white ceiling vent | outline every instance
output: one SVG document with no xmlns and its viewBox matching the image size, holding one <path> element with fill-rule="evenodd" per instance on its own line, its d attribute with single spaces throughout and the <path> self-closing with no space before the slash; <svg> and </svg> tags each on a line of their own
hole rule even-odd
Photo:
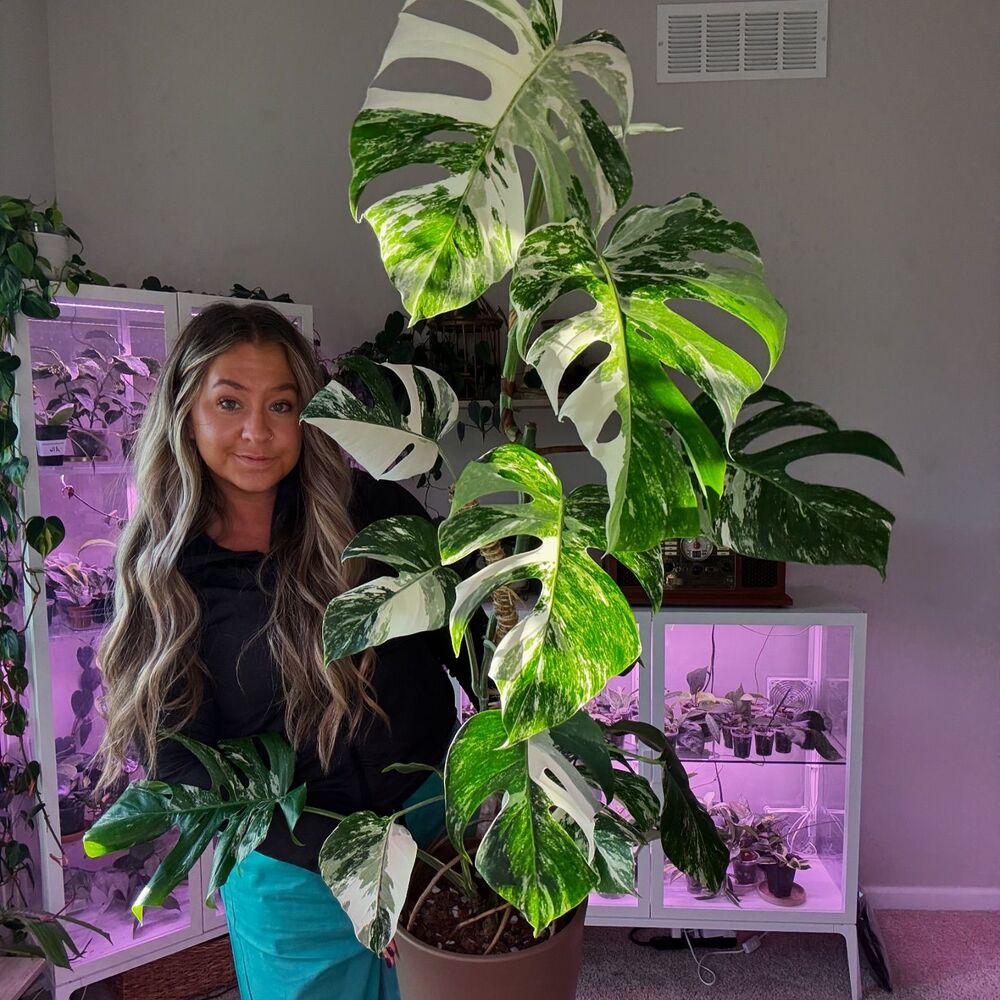
<svg viewBox="0 0 1000 1000">
<path fill-rule="evenodd" d="M 658 82 L 682 82 L 715 80 L 825 77 L 828 0 L 754 0 L 750 2 L 718 2 L 659 4 L 658 9 Z"/>
</svg>

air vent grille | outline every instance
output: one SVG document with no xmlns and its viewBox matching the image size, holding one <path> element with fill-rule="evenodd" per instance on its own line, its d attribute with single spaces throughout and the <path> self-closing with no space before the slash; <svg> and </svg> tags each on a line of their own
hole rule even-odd
<svg viewBox="0 0 1000 1000">
<path fill-rule="evenodd" d="M 661 4 L 658 8 L 658 82 L 682 82 L 712 80 L 825 77 L 828 0 L 761 0 L 757 2 L 736 2 Z"/>
</svg>

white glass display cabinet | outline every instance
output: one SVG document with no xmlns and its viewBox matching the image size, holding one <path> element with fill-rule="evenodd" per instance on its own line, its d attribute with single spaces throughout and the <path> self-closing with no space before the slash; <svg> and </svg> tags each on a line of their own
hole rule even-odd
<svg viewBox="0 0 1000 1000">
<path fill-rule="evenodd" d="M 866 615 L 856 609 L 801 600 L 797 607 L 773 609 L 673 607 L 656 613 L 635 609 L 643 640 L 642 664 L 612 681 L 587 709 L 605 722 L 631 717 L 658 727 L 674 743 L 695 792 L 710 811 L 731 850 L 728 884 L 714 895 L 666 863 L 658 838 L 637 853 L 635 895 L 609 898 L 593 894 L 588 903 L 587 924 L 684 929 L 836 933 L 845 937 L 852 999 L 862 998 L 857 931 L 858 850 Z M 781 853 L 796 855 L 802 867 L 757 863 L 748 853 L 740 863 L 741 844 L 764 862 Z M 635 767 L 651 781 L 662 801 L 661 770 L 641 763 Z M 738 719 L 730 708 L 742 704 Z M 624 747 L 634 749 L 631 736 Z"/>
<path fill-rule="evenodd" d="M 226 918 L 218 892 L 214 910 L 203 905 L 204 889 L 213 862 L 210 848 L 165 906 L 147 908 L 141 926 L 132 916 L 128 904 L 177 839 L 173 830 L 151 846 L 91 860 L 82 852 L 82 835 L 111 801 L 95 802 L 90 795 L 90 760 L 100 740 L 103 723 L 93 701 L 101 692 L 94 651 L 113 608 L 113 561 L 120 525 L 135 508 L 135 492 L 129 457 L 134 436 L 164 360 L 184 323 L 214 298 L 112 287 L 82 286 L 77 295 L 57 295 L 60 316 L 52 321 L 18 317 L 15 347 L 22 364 L 16 372 L 18 436 L 23 454 L 34 455 L 24 487 L 24 518 L 41 513 L 60 517 L 67 532 L 63 542 L 44 560 L 30 548 L 27 563 L 41 592 L 26 633 L 26 655 L 32 680 L 26 743 L 41 766 L 40 780 L 55 832 L 37 823 L 39 904 L 51 912 L 62 912 L 97 925 L 109 933 L 112 941 L 70 924 L 67 929 L 84 953 L 69 969 L 48 968 L 53 1000 L 66 1000 L 79 988 L 226 932 Z M 312 308 L 304 304 L 270 303 L 291 320 L 312 344 Z M 137 763 L 121 775 L 122 784 L 145 776 Z M 25 607 L 33 596 L 25 587 Z"/>
</svg>

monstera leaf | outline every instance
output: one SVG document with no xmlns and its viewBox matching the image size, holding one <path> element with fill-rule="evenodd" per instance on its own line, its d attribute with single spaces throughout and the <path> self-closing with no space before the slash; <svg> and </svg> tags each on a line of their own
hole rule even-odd
<svg viewBox="0 0 1000 1000">
<path fill-rule="evenodd" d="M 541 593 L 532 610 L 500 640 L 488 669 L 500 692 L 504 724 L 512 744 L 568 720 L 612 678 L 636 661 L 641 651 L 638 628 L 630 607 L 617 586 L 589 554 L 588 547 L 603 547 L 602 522 L 594 523 L 593 504 L 564 497 L 561 484 L 548 461 L 525 447 L 513 444 L 500 446 L 466 467 L 456 484 L 451 516 L 438 529 L 443 563 L 449 564 L 476 550 L 508 536 L 532 536 L 540 546 L 490 564 L 458 585 L 449 624 L 456 653 L 471 616 L 491 592 L 515 581 L 534 578 L 541 582 Z M 528 494 L 527 503 L 464 506 L 485 495 L 510 492 Z"/>
<path fill-rule="evenodd" d="M 342 658 L 397 637 L 433 630 L 444 626 L 453 603 L 458 574 L 441 565 L 435 526 L 425 518 L 414 515 L 399 515 L 373 523 L 359 532 L 343 552 L 343 560 L 362 557 L 383 562 L 399 570 L 396 577 L 384 576 L 363 584 L 332 599 L 327 606 L 323 622 L 323 637 L 326 662 Z"/>
<path fill-rule="evenodd" d="M 395 934 L 400 913 L 405 902 L 411 874 L 417 854 L 417 844 L 407 829 L 392 819 L 366 811 L 353 814 L 343 819 L 324 842 L 319 853 L 320 874 L 352 922 L 359 942 L 376 953 L 381 953 Z"/>
<path fill-rule="evenodd" d="M 491 794 L 504 792 L 501 808 L 478 847 L 475 864 L 478 872 L 494 890 L 524 913 L 537 933 L 556 918 L 580 903 L 601 880 L 595 866 L 597 847 L 596 817 L 600 806 L 577 771 L 556 748 L 548 734 L 543 733 L 510 747 L 503 721 L 498 711 L 483 711 L 471 717 L 455 737 L 445 767 L 446 823 L 450 838 L 468 859 L 464 844 L 464 832 L 480 804 Z M 579 828 L 586 849 L 579 846 L 564 824 L 552 815 L 554 806 Z"/>
<path fill-rule="evenodd" d="M 829 414 L 812 403 L 796 401 L 778 388 L 765 387 L 747 400 L 748 406 L 766 402 L 775 404 L 743 421 L 730 437 L 732 463 L 719 514 L 717 535 L 720 542 L 738 552 L 756 558 L 817 564 L 843 564 L 868 565 L 878 570 L 884 580 L 890 534 L 894 518 L 891 512 L 853 489 L 802 482 L 788 474 L 786 466 L 800 459 L 827 454 L 843 454 L 869 457 L 903 472 L 899 459 L 888 445 L 874 434 L 862 431 L 843 431 Z M 819 432 L 751 452 L 745 451 L 768 433 L 795 427 L 819 428 Z M 720 418 L 711 401 L 701 395 L 694 403 L 718 436 L 722 433 Z"/>
<path fill-rule="evenodd" d="M 623 146 L 573 81 L 574 73 L 586 76 L 612 98 L 618 114 L 620 134 L 627 134 L 633 99 L 631 68 L 619 41 L 605 32 L 594 32 L 566 46 L 558 43 L 562 0 L 466 0 L 495 18 L 512 36 L 517 49 L 513 54 L 473 33 L 407 12 L 416 0 L 406 0 L 378 73 L 400 60 L 430 58 L 467 66 L 489 79 L 490 95 L 481 100 L 450 95 L 369 88 L 365 105 L 353 124 L 350 142 L 353 170 L 349 200 L 356 219 L 360 194 L 375 177 L 411 164 L 435 164 L 448 172 L 447 178 L 393 193 L 372 205 L 363 215 L 378 236 L 384 265 L 414 321 L 465 305 L 502 278 L 510 268 L 525 233 L 525 203 L 514 150 L 519 146 L 531 153 L 543 184 L 549 218 L 558 222 L 574 216 L 602 224 L 627 202 L 633 182 Z M 579 175 L 572 167 L 565 138 L 579 161 Z M 554 127 L 556 118 L 566 134 L 562 137 Z M 584 186 L 591 188 L 593 209 Z"/>
<path fill-rule="evenodd" d="M 372 404 L 367 406 L 342 385 L 332 380 L 311 399 L 301 413 L 299 420 L 315 425 L 331 437 L 376 479 L 403 480 L 433 469 L 439 454 L 438 440 L 457 423 L 459 406 L 455 393 L 440 375 L 424 367 L 385 363 L 378 365 L 364 358 L 352 357 L 350 367 L 361 379 L 372 397 Z M 404 416 L 394 399 L 391 384 L 380 369 L 388 369 L 401 381 L 409 401 L 409 412 Z"/>
<path fill-rule="evenodd" d="M 645 550 L 666 538 L 699 534 L 699 501 L 687 463 L 693 467 L 698 485 L 712 510 L 725 484 L 726 454 L 665 369 L 674 369 L 689 377 L 716 402 L 730 430 L 745 398 L 762 385 L 762 376 L 747 360 L 667 305 L 673 299 L 702 299 L 739 318 L 759 334 L 768 349 L 771 370 L 783 351 L 786 314 L 764 284 L 757 245 L 745 226 L 725 220 L 705 198 L 692 194 L 660 207 L 635 207 L 616 224 L 603 251 L 598 250 L 590 229 L 577 220 L 539 227 L 523 242 L 511 282 L 511 304 L 518 317 L 511 331 L 524 358 L 536 368 L 560 420 L 571 419 L 587 449 L 604 468 L 611 500 L 606 527 L 610 545 L 625 550 Z M 579 288 L 595 299 L 595 308 L 550 327 L 529 345 L 528 337 L 543 312 L 561 296 Z M 591 345 L 602 345 L 607 355 L 559 408 L 558 387 L 569 365 Z M 727 255 L 731 262 L 704 261 L 695 255 Z"/>
<path fill-rule="evenodd" d="M 234 865 L 242 862 L 262 842 L 271 823 L 275 805 L 280 808 L 291 831 L 306 805 L 306 785 L 292 789 L 296 754 L 280 734 L 269 732 L 255 736 L 220 741 L 217 750 L 177 733 L 173 737 L 196 755 L 213 780 L 211 789 L 147 780 L 133 782 L 82 838 L 87 857 L 98 857 L 152 841 L 177 825 L 181 836 L 131 905 L 132 911 L 141 922 L 144 905 L 161 905 L 170 893 L 187 875 L 217 832 L 219 836 L 205 898 L 206 905 L 214 908 L 214 891 L 227 880 Z M 269 760 L 263 761 L 252 740 L 262 741 Z"/>
</svg>

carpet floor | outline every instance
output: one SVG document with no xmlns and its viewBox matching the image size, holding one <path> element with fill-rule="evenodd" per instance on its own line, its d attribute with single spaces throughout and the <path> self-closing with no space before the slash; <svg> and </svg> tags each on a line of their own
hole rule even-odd
<svg viewBox="0 0 1000 1000">
<path fill-rule="evenodd" d="M 690 951 L 662 951 L 633 944 L 626 928 L 588 927 L 585 932 L 585 950 L 577 1000 L 687 1000 L 704 997 L 708 1000 L 851 1000 L 844 941 L 837 935 L 771 933 L 764 937 L 759 948 L 751 953 L 707 957 L 703 949 L 696 951 L 718 978 L 711 988 L 700 983 Z M 1000 997 L 1000 913 L 881 911 L 877 916 L 894 977 L 893 1000 L 987 1000 Z M 865 1000 L 890 996 L 877 986 L 862 957 Z M 87 989 L 84 1000 L 99 1000 L 103 983 Z M 214 995 L 213 1000 L 240 1000 L 237 990 Z M 643 928 L 638 934 L 646 939 L 662 932 Z"/>
</svg>

